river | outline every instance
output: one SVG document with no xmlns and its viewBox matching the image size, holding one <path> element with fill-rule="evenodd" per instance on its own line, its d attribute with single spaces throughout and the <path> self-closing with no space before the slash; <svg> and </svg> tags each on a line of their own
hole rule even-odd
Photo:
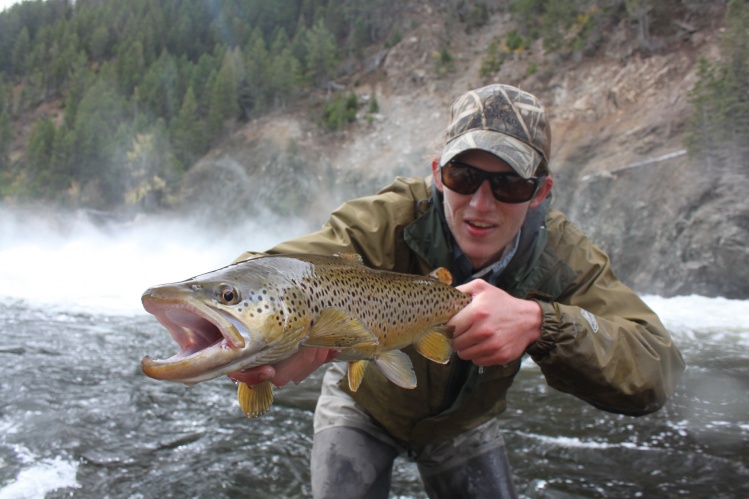
<svg viewBox="0 0 749 499">
<path fill-rule="evenodd" d="M 239 410 L 232 382 L 224 377 L 190 387 L 151 380 L 140 373 L 139 362 L 144 354 L 168 356 L 177 350 L 167 332 L 140 307 L 140 294 L 150 285 L 182 279 L 222 266 L 247 248 L 259 250 L 305 229 L 299 224 L 274 223 L 275 233 L 248 224 L 232 234 L 202 232 L 188 223 L 138 222 L 96 228 L 85 218 L 51 222 L 0 212 L 0 499 L 39 497 L 161 498 L 166 497 L 309 497 L 308 460 L 311 446 L 312 416 L 320 378 L 319 372 L 301 384 L 280 390 L 268 415 L 248 421 Z M 681 348 L 688 365 L 676 394 L 661 411 L 645 417 L 633 418 L 605 413 L 548 387 L 533 361 L 525 361 L 509 397 L 509 410 L 501 417 L 519 491 L 527 498 L 632 497 L 749 498 L 749 302 L 696 296 L 669 298 L 646 296 L 646 301 L 658 312 Z M 404 458 L 397 459 L 391 497 L 425 498 L 415 465 Z"/>
</svg>

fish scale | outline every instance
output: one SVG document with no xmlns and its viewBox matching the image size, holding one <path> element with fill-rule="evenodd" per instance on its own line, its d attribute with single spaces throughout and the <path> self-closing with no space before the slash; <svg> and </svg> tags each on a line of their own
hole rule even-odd
<svg viewBox="0 0 749 499">
<path fill-rule="evenodd" d="M 373 330 L 386 337 L 390 328 L 396 331 L 407 330 L 417 322 L 429 307 L 433 311 L 437 307 L 437 315 L 448 314 L 451 310 L 447 307 L 439 311 L 440 303 L 450 303 L 432 287 L 427 288 L 427 292 L 420 295 L 418 302 L 414 300 L 414 295 L 400 283 L 401 276 L 397 279 L 388 279 L 378 274 L 374 274 L 365 267 L 365 271 L 342 270 L 334 268 L 330 270 L 340 273 L 341 277 L 333 280 L 327 275 L 321 273 L 314 284 L 314 295 L 318 299 L 310 298 L 309 307 L 317 311 L 325 307 L 347 307 Z M 353 297 L 338 297 L 333 291 L 338 286 L 348 286 L 358 293 Z M 397 302 L 402 305 L 392 309 Z M 385 323 L 389 328 L 382 328 Z M 392 312 L 386 315 L 386 311 Z"/>
<path fill-rule="evenodd" d="M 290 356 L 302 347 L 333 348 L 341 350 L 336 359 L 349 362 L 348 382 L 352 390 L 358 389 L 370 360 L 393 382 L 404 388 L 413 388 L 417 384 L 410 360 L 400 349 L 413 344 L 417 352 L 436 362 L 447 363 L 452 353 L 446 322 L 470 301 L 470 297 L 449 285 L 449 272 L 441 268 L 431 276 L 415 276 L 372 269 L 365 266 L 357 255 L 322 256 L 318 255 L 285 255 L 254 258 L 177 283 L 156 286 L 146 291 L 142 298 L 144 307 L 168 329 L 182 350 L 177 354 L 164 360 L 142 359 L 143 372 L 152 378 L 192 384 L 260 365 L 274 363 Z M 238 393 L 243 412 L 252 417 L 265 412 L 272 402 L 272 384 L 266 382 L 253 388 L 240 383 Z"/>
</svg>

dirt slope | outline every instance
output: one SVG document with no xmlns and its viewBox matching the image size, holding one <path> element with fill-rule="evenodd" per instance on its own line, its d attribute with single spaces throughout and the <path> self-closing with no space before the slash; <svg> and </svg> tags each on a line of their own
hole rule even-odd
<svg viewBox="0 0 749 499">
<path fill-rule="evenodd" d="M 552 168 L 556 177 L 555 206 L 563 210 L 611 255 L 617 274 L 640 291 L 667 295 L 695 293 L 749 298 L 749 258 L 746 249 L 749 238 L 749 205 L 746 200 L 748 172 L 708 172 L 687 160 L 683 144 L 685 121 L 691 111 L 687 96 L 694 83 L 697 57 L 717 55 L 716 33 L 721 18 L 718 14 L 659 53 L 642 55 L 630 37 L 631 27 L 622 26 L 609 37 L 597 58 L 566 62 L 553 71 L 545 69 L 550 58 L 538 44 L 524 57 L 508 60 L 492 80 L 512 84 L 536 93 L 546 104 L 553 126 Z M 271 211 L 303 217 L 315 227 L 324 221 L 328 212 L 349 197 L 374 193 L 397 175 L 426 175 L 447 120 L 450 101 L 463 91 L 491 82 L 479 77 L 479 68 L 488 41 L 512 28 L 507 14 L 495 13 L 484 26 L 469 33 L 450 28 L 434 9 L 416 2 L 410 13 L 419 23 L 395 46 L 372 55 L 361 71 L 339 82 L 355 92 L 363 106 L 360 118 L 342 133 L 324 132 L 310 115 L 293 110 L 249 123 L 195 166 L 185 181 L 187 205 L 214 208 L 225 214 L 251 205 Z M 455 69 L 442 79 L 435 76 L 435 53 L 443 46 L 445 33 L 451 33 L 449 48 L 455 59 Z M 366 117 L 367 101 L 375 96 L 381 112 Z M 528 75 L 531 61 L 541 62 L 541 71 Z"/>
</svg>

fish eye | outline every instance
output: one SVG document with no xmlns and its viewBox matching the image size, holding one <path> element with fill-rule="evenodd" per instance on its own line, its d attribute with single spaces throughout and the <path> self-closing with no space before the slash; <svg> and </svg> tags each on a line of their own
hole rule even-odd
<svg viewBox="0 0 749 499">
<path fill-rule="evenodd" d="M 227 284 L 221 284 L 217 290 L 217 295 L 219 300 L 224 304 L 228 305 L 232 305 L 237 303 L 241 300 L 240 293 L 234 287 Z"/>
</svg>

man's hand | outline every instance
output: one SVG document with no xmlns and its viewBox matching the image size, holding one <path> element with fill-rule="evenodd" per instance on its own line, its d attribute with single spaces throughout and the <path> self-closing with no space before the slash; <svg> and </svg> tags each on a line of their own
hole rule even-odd
<svg viewBox="0 0 749 499">
<path fill-rule="evenodd" d="M 317 348 L 302 348 L 295 354 L 273 365 L 263 365 L 229 374 L 228 377 L 235 381 L 243 382 L 250 386 L 254 386 L 269 379 L 277 387 L 283 387 L 290 381 L 298 384 L 320 367 L 324 363 L 332 361 L 339 352 L 338 350 Z"/>
<path fill-rule="evenodd" d="M 461 359 L 468 360 L 479 366 L 488 366 L 506 364 L 521 357 L 527 347 L 537 340 L 541 335 L 542 311 L 537 302 L 514 298 L 505 292 L 479 279 L 457 287 L 458 290 L 473 296 L 471 303 L 455 315 L 447 324 L 455 328 L 453 336 L 453 348 Z"/>
</svg>

